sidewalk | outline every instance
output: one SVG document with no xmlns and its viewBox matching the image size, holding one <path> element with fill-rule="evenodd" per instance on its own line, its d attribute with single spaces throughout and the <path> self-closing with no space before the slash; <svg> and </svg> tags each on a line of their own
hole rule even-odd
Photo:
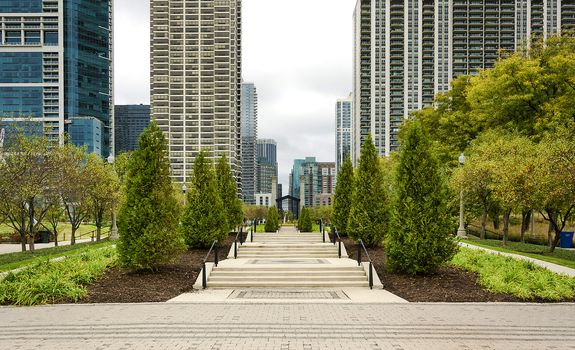
<svg viewBox="0 0 575 350">
<path fill-rule="evenodd" d="M 481 250 L 493 254 L 511 257 L 517 259 L 521 260 L 528 261 L 556 273 L 566 275 L 575 278 L 575 269 L 570 268 L 560 265 L 552 263 L 529 257 L 517 254 L 502 252 L 461 242 L 458 242 L 460 246 L 472 249 Z"/>
<path fill-rule="evenodd" d="M 0 244 L 0 255 L 5 254 L 17 252 L 21 252 L 22 250 L 20 242 L 15 244 L 13 243 L 8 243 L 6 244 Z M 41 249 L 50 248 L 54 247 L 54 243 L 53 242 L 49 243 L 38 243 L 34 244 L 35 250 Z M 92 239 L 84 239 L 80 240 L 76 240 L 76 244 L 81 243 L 90 242 Z M 65 246 L 70 245 L 70 241 L 61 241 L 58 246 Z M 27 245 L 27 249 L 30 247 Z"/>
</svg>

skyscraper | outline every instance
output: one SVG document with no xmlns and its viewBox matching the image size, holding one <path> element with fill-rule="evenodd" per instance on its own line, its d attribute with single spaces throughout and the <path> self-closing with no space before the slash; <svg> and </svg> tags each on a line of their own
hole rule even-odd
<svg viewBox="0 0 575 350">
<path fill-rule="evenodd" d="M 296 159 L 290 175 L 290 195 L 300 199 L 300 206 L 310 207 L 317 206 L 327 206 L 331 205 L 336 183 L 336 165 L 332 162 L 317 162 L 315 157 L 307 157 L 304 159 Z M 290 208 L 291 212 L 296 212 L 296 208 Z"/>
<path fill-rule="evenodd" d="M 255 204 L 257 156 L 257 103 L 257 92 L 254 83 L 242 83 L 241 100 L 241 169 L 242 195 L 244 203 Z"/>
<path fill-rule="evenodd" d="M 241 58 L 241 0 L 198 1 L 194 0 L 151 0 L 151 114 L 165 134 L 169 145 L 169 155 L 174 179 L 179 182 L 188 181 L 191 175 L 195 157 L 202 150 L 208 150 L 210 158 L 215 159 L 225 154 L 238 180 L 240 176 L 240 122 Z"/>
<path fill-rule="evenodd" d="M 353 139 L 352 124 L 352 105 L 353 107 L 352 95 L 350 94 L 349 98 L 337 100 L 336 105 L 336 170 L 338 173 L 342 164 L 348 156 L 351 156 L 351 152 Z"/>
<path fill-rule="evenodd" d="M 72 143 L 87 145 L 89 149 L 105 157 L 113 152 L 113 45 L 112 30 L 113 0 L 35 0 L 17 1 L 1 0 L 0 5 L 0 115 L 4 124 L 20 123 L 29 119 L 39 125 L 37 129 L 51 140 L 63 144 L 65 139 L 64 134 L 69 128 Z"/>
<path fill-rule="evenodd" d="M 277 183 L 278 172 L 277 155 L 277 142 L 271 139 L 259 139 L 257 142 L 257 163 L 256 186 L 256 193 L 272 193 L 272 181 L 274 177 Z"/>
<path fill-rule="evenodd" d="M 148 105 L 138 104 L 140 105 L 115 105 L 115 147 L 116 154 L 128 151 L 132 151 L 138 148 L 138 141 L 140 135 L 150 122 L 150 106 Z"/>
<path fill-rule="evenodd" d="M 575 20 L 575 0 L 410 0 L 358 0 L 354 14 L 354 149 L 353 160 L 357 162 L 361 145 L 367 135 L 372 134 L 376 148 L 381 155 L 387 155 L 398 147 L 398 129 L 409 113 L 432 104 L 435 94 L 448 91 L 450 82 L 459 75 L 475 73 L 478 69 L 489 68 L 495 63 L 501 51 L 513 51 L 524 45 L 529 45 L 529 37 L 542 38 L 565 29 L 574 28 Z"/>
</svg>

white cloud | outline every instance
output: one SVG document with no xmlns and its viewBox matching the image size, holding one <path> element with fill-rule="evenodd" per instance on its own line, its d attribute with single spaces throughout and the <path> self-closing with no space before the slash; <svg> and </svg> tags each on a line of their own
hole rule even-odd
<svg viewBox="0 0 575 350">
<path fill-rule="evenodd" d="M 352 87 L 352 15 L 356 0 L 243 0 L 242 16 L 243 24 L 243 75 L 245 80 L 254 82 L 258 88 L 259 102 L 259 138 L 274 138 L 278 143 L 278 156 L 280 179 L 287 193 L 288 177 L 294 159 L 313 155 L 322 161 L 333 161 L 335 150 L 334 112 L 336 99 L 347 96 Z M 115 64 L 116 104 L 149 103 L 149 0 L 115 0 Z"/>
</svg>

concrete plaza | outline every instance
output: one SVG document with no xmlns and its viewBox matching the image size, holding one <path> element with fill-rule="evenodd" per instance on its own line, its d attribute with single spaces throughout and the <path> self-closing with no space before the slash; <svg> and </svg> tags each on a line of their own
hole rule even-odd
<svg viewBox="0 0 575 350">
<path fill-rule="evenodd" d="M 85 350 L 178 349 L 225 349 L 242 350 L 273 349 L 283 350 L 306 349 L 409 350 L 491 349 L 575 349 L 575 304 L 537 305 L 531 304 L 323 304 L 280 303 L 276 304 L 143 304 L 59 305 L 29 308 L 0 308 L 0 349 L 81 349 Z"/>
</svg>

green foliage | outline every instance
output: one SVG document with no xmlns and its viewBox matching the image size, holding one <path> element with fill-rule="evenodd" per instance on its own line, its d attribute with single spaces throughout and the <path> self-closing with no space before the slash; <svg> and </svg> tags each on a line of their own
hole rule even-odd
<svg viewBox="0 0 575 350">
<path fill-rule="evenodd" d="M 355 186 L 352 196 L 351 207 L 347 227 L 347 232 L 349 236 L 355 240 L 361 239 L 366 246 L 375 246 L 381 244 L 389 223 L 388 194 L 384 183 L 384 179 L 377 152 L 370 134 L 362 146 L 358 169 L 354 182 Z"/>
<path fill-rule="evenodd" d="M 237 194 L 237 185 L 228 162 L 225 156 L 222 156 L 218 161 L 216 168 L 216 175 L 218 188 L 226 215 L 227 221 L 229 225 L 228 231 L 232 231 L 237 226 L 241 225 L 243 222 L 243 216 L 242 203 Z"/>
<path fill-rule="evenodd" d="M 277 209 L 275 206 L 269 208 L 266 217 L 265 228 L 265 232 L 276 232 L 279 228 L 280 227 L 279 222 L 279 214 Z"/>
<path fill-rule="evenodd" d="M 298 228 L 300 232 L 312 232 L 313 228 L 313 224 L 310 215 L 309 209 L 305 207 L 304 206 L 301 210 L 300 215 L 298 222 Z"/>
<path fill-rule="evenodd" d="M 342 165 L 337 177 L 337 182 L 333 202 L 333 223 L 338 229 L 339 235 L 347 235 L 347 230 L 350 211 L 352 202 L 352 198 L 354 187 L 354 182 L 353 166 L 350 157 L 348 156 Z"/>
<path fill-rule="evenodd" d="M 437 160 L 432 154 L 430 148 L 430 142 L 422 127 L 417 122 L 411 122 L 404 125 L 400 137 L 401 143 L 399 164 L 396 173 L 391 224 L 385 243 L 386 255 L 388 259 L 387 264 L 390 270 L 404 272 L 412 275 L 432 273 L 442 264 L 450 260 L 457 251 L 457 247 L 450 235 L 454 226 L 448 206 L 449 197 L 446 183 Z"/>
<path fill-rule="evenodd" d="M 575 297 L 575 279 L 565 276 L 556 274 L 544 268 L 537 266 L 530 262 L 468 249 L 462 249 L 451 261 L 453 265 L 479 274 L 479 283 L 484 287 L 493 292 L 511 294 L 525 300 L 532 300 L 537 297 L 549 300 L 558 300 Z"/>
<path fill-rule="evenodd" d="M 190 185 L 187 194 L 187 205 L 181 220 L 181 230 L 189 247 L 200 247 L 207 248 L 216 240 L 223 242 L 227 237 L 229 230 L 228 222 L 216 180 L 213 164 L 206 157 L 206 152 L 202 151 L 196 157 L 194 165 L 194 170 Z"/>
<path fill-rule="evenodd" d="M 32 267 L 15 274 L 10 273 L 0 284 L 0 304 L 26 305 L 27 306 L 43 304 L 61 301 L 78 301 L 87 294 L 85 287 L 102 275 L 106 269 L 115 265 L 117 260 L 114 248 L 108 247 L 100 249 L 92 249 L 78 255 L 56 262 L 51 262 L 44 260 Z"/>
<path fill-rule="evenodd" d="M 167 150 L 167 143 L 163 133 L 155 121 L 141 134 L 139 141 L 139 149 L 134 152 L 129 162 L 125 181 L 126 201 L 119 211 L 118 220 L 118 229 L 120 237 L 118 248 L 119 257 L 121 265 L 128 268 L 155 269 L 162 263 L 173 261 L 185 247 L 181 232 L 177 229 L 179 208 L 173 192 L 170 176 L 170 167 Z"/>
</svg>

